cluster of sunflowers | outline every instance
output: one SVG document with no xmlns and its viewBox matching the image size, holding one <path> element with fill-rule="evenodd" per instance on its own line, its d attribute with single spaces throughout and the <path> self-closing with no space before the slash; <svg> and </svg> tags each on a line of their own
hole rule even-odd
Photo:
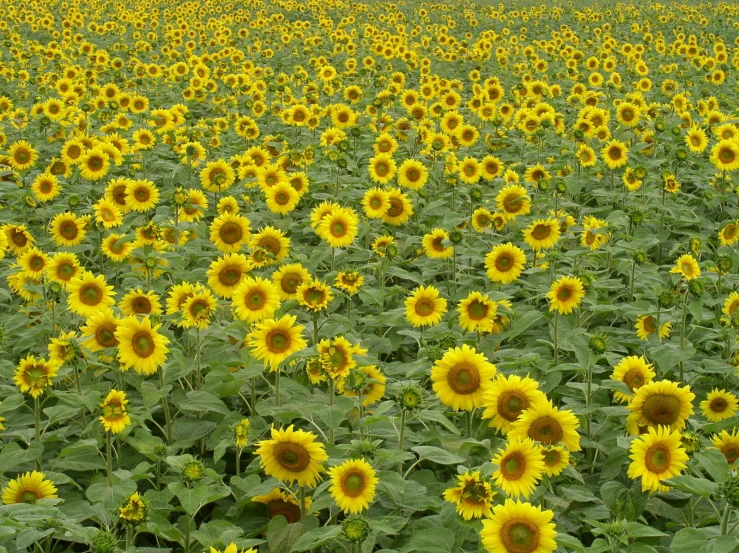
<svg viewBox="0 0 739 553">
<path fill-rule="evenodd" d="M 729 3 L 485 3 L 449 2 L 351 3 L 341 0 L 84 2 L 32 0 L 28 5 L 0 0 L 0 364 L 0 551 L 156 550 L 264 553 L 414 553 L 686 552 L 739 550 L 739 399 L 739 210 L 739 6 Z"/>
</svg>

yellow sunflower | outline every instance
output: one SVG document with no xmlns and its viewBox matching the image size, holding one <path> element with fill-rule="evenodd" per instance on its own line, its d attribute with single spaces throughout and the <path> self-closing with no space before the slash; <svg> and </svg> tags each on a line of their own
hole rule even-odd
<svg viewBox="0 0 739 553">
<path fill-rule="evenodd" d="M 535 442 L 528 438 L 522 440 L 509 438 L 508 443 L 493 456 L 492 463 L 498 467 L 493 474 L 494 482 L 505 491 L 509 497 L 517 498 L 522 496 L 527 499 L 535 490 L 537 483 L 541 480 L 544 467 L 542 452 Z"/>
<path fill-rule="evenodd" d="M 278 488 L 274 488 L 270 493 L 251 497 L 252 502 L 264 504 L 266 506 L 267 514 L 270 519 L 279 516 L 284 516 L 289 523 L 293 524 L 297 522 L 301 519 L 301 514 L 300 505 L 294 495 Z M 311 502 L 311 498 L 306 497 L 306 508 L 310 506 Z"/>
<path fill-rule="evenodd" d="M 531 200 L 527 193 L 526 189 L 522 186 L 517 184 L 509 184 L 502 188 L 496 197 L 496 203 L 497 209 L 501 211 L 506 219 L 510 220 L 522 215 L 529 214 L 531 207 Z"/>
<path fill-rule="evenodd" d="M 361 396 L 362 400 L 362 405 L 365 407 L 372 405 L 382 399 L 385 393 L 387 377 L 382 373 L 378 367 L 374 365 L 358 366 L 359 370 L 363 372 L 366 378 L 364 387 L 359 390 L 351 390 L 346 387 L 346 379 L 339 379 L 337 386 L 338 392 L 348 397 L 354 397 Z"/>
<path fill-rule="evenodd" d="M 508 435 L 508 439 L 523 439 L 527 437 L 544 445 L 555 445 L 562 442 L 570 451 L 580 451 L 580 437 L 577 431 L 579 424 L 577 417 L 570 410 L 560 410 L 549 401 L 542 401 L 534 404 L 522 412 L 518 419 L 514 422 Z"/>
<path fill-rule="evenodd" d="M 272 279 L 276 286 L 281 300 L 285 301 L 297 298 L 297 289 L 305 282 L 311 280 L 311 274 L 299 263 L 287 264 L 282 266 L 272 274 Z"/>
<path fill-rule="evenodd" d="M 394 177 L 397 171 L 396 165 L 391 155 L 387 154 L 377 154 L 374 158 L 370 159 L 369 166 L 369 174 L 371 179 L 378 184 L 388 184 Z"/>
<path fill-rule="evenodd" d="M 389 207 L 382 218 L 383 222 L 396 226 L 400 226 L 407 221 L 413 213 L 413 207 L 407 195 L 401 192 L 401 190 L 396 188 L 389 188 L 386 190 L 388 197 Z"/>
<path fill-rule="evenodd" d="M 384 217 L 390 208 L 390 198 L 388 194 L 385 190 L 378 188 L 371 188 L 364 193 L 362 203 L 365 214 L 368 218 L 374 218 L 378 219 Z"/>
<path fill-rule="evenodd" d="M 252 269 L 252 264 L 243 254 L 235 253 L 227 253 L 211 263 L 207 272 L 208 278 L 208 284 L 213 291 L 220 296 L 228 299 L 232 298 L 234 292 Z"/>
<path fill-rule="evenodd" d="M 562 276 L 552 284 L 551 289 L 547 294 L 550 304 L 550 311 L 555 311 L 562 314 L 568 314 L 578 307 L 585 295 L 585 292 L 582 281 L 576 277 Z"/>
<path fill-rule="evenodd" d="M 687 419 L 694 412 L 692 402 L 695 396 L 690 390 L 690 386 L 681 386 L 677 383 L 666 380 L 662 380 L 644 385 L 636 390 L 635 394 L 628 407 L 631 412 L 626 421 L 627 430 L 632 435 L 639 435 L 642 429 L 649 427 L 664 426 L 672 430 L 681 430 L 685 427 Z"/>
<path fill-rule="evenodd" d="M 624 165 L 628 162 L 628 149 L 624 143 L 616 139 L 612 139 L 603 146 L 601 153 L 603 160 L 609 169 L 616 169 Z"/>
<path fill-rule="evenodd" d="M 15 479 L 10 480 L 7 485 L 2 491 L 2 502 L 7 505 L 21 503 L 35 504 L 39 499 L 50 498 L 58 498 L 56 494 L 57 490 L 52 481 L 46 479 L 45 474 L 37 471 L 23 473 Z"/>
<path fill-rule="evenodd" d="M 414 290 L 410 296 L 405 301 L 405 317 L 414 327 L 427 326 L 433 326 L 439 323 L 447 310 L 447 300 L 439 297 L 439 290 L 432 286 L 420 286 Z"/>
<path fill-rule="evenodd" d="M 336 286 L 345 292 L 350 295 L 355 295 L 364 282 L 364 277 L 355 271 L 340 271 L 337 275 L 335 282 Z"/>
<path fill-rule="evenodd" d="M 118 341 L 115 334 L 120 321 L 110 309 L 101 309 L 89 317 L 84 325 L 81 329 L 81 334 L 83 338 L 82 346 L 93 352 L 97 352 L 107 348 L 118 346 Z"/>
<path fill-rule="evenodd" d="M 52 380 L 56 375 L 60 366 L 59 362 L 38 358 L 29 354 L 25 358 L 21 360 L 14 373 L 14 382 L 19 389 L 21 393 L 28 393 L 31 397 L 36 398 L 43 394 L 46 388 L 52 385 Z"/>
<path fill-rule="evenodd" d="M 284 232 L 271 226 L 265 226 L 252 236 L 249 242 L 249 246 L 255 250 L 259 249 L 265 252 L 270 258 L 264 262 L 271 264 L 279 262 L 288 256 L 290 248 L 290 240 L 286 236 Z"/>
<path fill-rule="evenodd" d="M 126 406 L 128 402 L 125 392 L 113 389 L 109 392 L 104 400 L 100 403 L 101 415 L 99 418 L 100 422 L 104 427 L 105 431 L 117 434 L 123 431 L 131 422 Z"/>
<path fill-rule="evenodd" d="M 358 219 L 352 208 L 341 208 L 331 212 L 323 218 L 316 230 L 317 234 L 333 248 L 339 248 L 351 245 L 357 236 L 358 228 Z"/>
<path fill-rule="evenodd" d="M 486 255 L 485 262 L 488 278 L 494 282 L 499 282 L 504 284 L 508 284 L 516 280 L 521 274 L 524 268 L 525 258 L 525 253 L 518 247 L 509 242 L 496 246 Z"/>
<path fill-rule="evenodd" d="M 655 376 L 655 372 L 652 369 L 652 365 L 648 363 L 643 356 L 629 356 L 621 359 L 615 367 L 611 377 L 612 380 L 624 382 L 632 393 L 639 388 L 647 384 L 651 383 Z M 613 398 L 622 403 L 627 403 L 632 400 L 632 396 L 616 391 Z"/>
<path fill-rule="evenodd" d="M 544 465 L 544 473 L 549 477 L 557 476 L 563 472 L 570 464 L 570 455 L 568 451 L 564 446 L 558 445 L 551 445 L 543 446 L 539 445 L 542 454 Z"/>
<path fill-rule="evenodd" d="M 333 298 L 333 294 L 329 286 L 316 279 L 312 279 L 303 283 L 297 288 L 296 292 L 298 303 L 310 311 L 317 312 L 327 308 L 329 303 Z"/>
<path fill-rule="evenodd" d="M 458 306 L 459 320 L 460 327 L 469 332 L 490 332 L 497 313 L 497 303 L 492 300 L 486 295 L 484 295 L 479 292 L 471 292 L 466 298 L 462 300 Z"/>
<path fill-rule="evenodd" d="M 560 236 L 560 225 L 557 219 L 551 218 L 536 220 L 532 223 L 527 228 L 522 231 L 524 240 L 534 251 L 539 251 L 545 249 L 551 249 L 557 242 Z"/>
<path fill-rule="evenodd" d="M 154 373 L 165 363 L 168 351 L 167 345 L 170 340 L 157 332 L 161 325 L 152 325 L 148 316 L 141 319 L 134 317 L 127 317 L 118 323 L 115 333 L 115 337 L 118 342 L 118 358 L 124 371 L 132 367 L 139 374 L 149 375 Z"/>
<path fill-rule="evenodd" d="M 217 300 L 207 288 L 203 287 L 197 290 L 184 301 L 181 308 L 182 316 L 178 324 L 183 328 L 190 328 L 205 329 L 211 324 L 212 318 L 215 313 L 217 306 Z"/>
<path fill-rule="evenodd" d="M 260 465 L 267 475 L 275 477 L 282 482 L 289 484 L 297 482 L 299 486 L 308 487 L 314 487 L 320 479 L 320 473 L 324 471 L 322 463 L 328 459 L 323 444 L 316 441 L 316 437 L 313 433 L 295 429 L 292 425 L 285 429 L 271 429 L 271 440 L 261 440 L 257 445 L 256 455 L 260 456 Z"/>
<path fill-rule="evenodd" d="M 718 422 L 735 416 L 739 405 L 736 395 L 725 390 L 714 389 L 707 395 L 705 400 L 700 403 L 700 407 L 703 414 L 706 419 L 711 422 Z"/>
<path fill-rule="evenodd" d="M 101 249 L 104 255 L 116 263 L 120 263 L 127 260 L 134 249 L 135 245 L 131 238 L 121 234 L 113 233 L 104 238 L 101 245 Z"/>
<path fill-rule="evenodd" d="M 457 347 L 446 352 L 434 365 L 431 370 L 431 379 L 433 383 L 433 389 L 442 403 L 455 411 L 459 410 L 470 411 L 483 406 L 483 397 L 490 388 L 497 369 L 482 353 L 478 353 L 474 348 L 464 344 L 461 348 Z"/>
<path fill-rule="evenodd" d="M 267 207 L 273 213 L 284 215 L 288 214 L 296 208 L 300 199 L 298 192 L 291 186 L 289 182 L 284 181 L 267 188 L 264 192 Z"/>
<path fill-rule="evenodd" d="M 259 278 L 244 277 L 232 294 L 232 307 L 235 314 L 240 320 L 252 322 L 259 322 L 265 319 L 271 318 L 280 306 L 279 293 L 272 281 Z"/>
<path fill-rule="evenodd" d="M 722 139 L 715 144 L 711 150 L 710 160 L 717 169 L 721 171 L 733 171 L 739 168 L 739 142 L 731 139 Z"/>
<path fill-rule="evenodd" d="M 425 185 L 428 180 L 428 171 L 424 164 L 419 161 L 410 159 L 406 159 L 401 165 L 398 171 L 398 184 L 403 187 L 418 191 Z"/>
<path fill-rule="evenodd" d="M 251 349 L 251 353 L 257 360 L 264 360 L 265 366 L 270 365 L 272 372 L 277 370 L 280 363 L 295 353 L 301 351 L 307 347 L 307 343 L 302 335 L 304 329 L 303 325 L 295 325 L 296 316 L 285 315 L 278 320 L 272 319 L 255 325 L 247 337 L 248 344 Z"/>
<path fill-rule="evenodd" d="M 374 499 L 376 485 L 380 482 L 373 468 L 364 459 L 351 459 L 331 468 L 328 472 L 331 480 L 329 491 L 339 508 L 345 513 L 357 514 L 367 509 Z"/>
<path fill-rule="evenodd" d="M 86 151 L 80 158 L 78 164 L 81 176 L 86 180 L 95 181 L 100 180 L 108 174 L 110 167 L 110 156 L 100 147 L 95 147 Z"/>
<path fill-rule="evenodd" d="M 215 218 L 210 226 L 210 239 L 219 251 L 226 253 L 238 252 L 250 240 L 250 224 L 247 218 L 238 214 L 226 213 Z"/>
<path fill-rule="evenodd" d="M 438 229 L 433 229 L 431 233 L 425 234 L 422 240 L 422 244 L 426 254 L 429 258 L 436 259 L 447 259 L 453 255 L 454 247 L 450 244 L 443 243 L 449 241 L 449 235 L 447 231 L 437 228 Z"/>
<path fill-rule="evenodd" d="M 446 489 L 443 493 L 443 498 L 447 501 L 456 505 L 456 512 L 466 520 L 485 518 L 492 516 L 495 492 L 489 483 L 483 480 L 479 471 L 467 471 L 457 477 L 457 486 Z"/>
<path fill-rule="evenodd" d="M 144 213 L 156 207 L 160 199 L 160 194 L 158 189 L 152 181 L 146 180 L 133 180 L 126 183 L 126 194 L 125 199 L 126 205 L 129 210 Z"/>
<path fill-rule="evenodd" d="M 538 382 L 532 378 L 515 375 L 506 376 L 499 373 L 483 397 L 483 406 L 485 410 L 482 415 L 482 419 L 490 419 L 489 425 L 499 430 L 502 434 L 506 435 L 510 432 L 513 423 L 517 421 L 522 413 L 530 407 L 546 400 L 546 395 L 538 389 Z"/>
<path fill-rule="evenodd" d="M 125 316 L 132 316 L 161 315 L 162 313 L 160 298 L 157 294 L 150 290 L 145 292 L 140 288 L 136 288 L 128 291 L 119 302 L 119 307 Z"/>
<path fill-rule="evenodd" d="M 737 459 L 739 459 L 739 429 L 735 429 L 730 433 L 726 430 L 722 430 L 720 434 L 716 434 L 711 437 L 711 442 L 725 457 L 729 465 L 733 467 Z"/>
<path fill-rule="evenodd" d="M 551 510 L 542 510 L 541 507 L 506 499 L 505 503 L 494 506 L 492 517 L 482 521 L 483 527 L 480 533 L 482 544 L 489 553 L 551 553 L 557 550 L 555 525 L 552 521 L 554 514 Z"/>
<path fill-rule="evenodd" d="M 31 144 L 23 140 L 20 140 L 13 143 L 8 150 L 8 157 L 10 165 L 15 171 L 21 171 L 32 168 L 39 156 L 38 151 L 31 146 Z"/>
<path fill-rule="evenodd" d="M 636 333 L 639 338 L 644 341 L 648 339 L 649 334 L 657 334 L 657 321 L 655 317 L 650 315 L 638 316 L 635 326 Z M 670 322 L 665 322 L 660 325 L 659 332 L 659 338 L 662 339 L 670 336 L 672 325 Z"/>
<path fill-rule="evenodd" d="M 679 274 L 687 280 L 690 281 L 700 276 L 701 270 L 696 260 L 689 254 L 684 254 L 677 259 L 675 267 L 670 270 L 671 273 Z"/>
<path fill-rule="evenodd" d="M 75 246 L 81 243 L 84 239 L 86 235 L 86 229 L 87 219 L 83 218 L 79 218 L 74 214 L 66 212 L 57 214 L 50 222 L 50 232 L 55 243 L 59 246 Z"/>
<path fill-rule="evenodd" d="M 679 475 L 686 467 L 686 462 L 689 458 L 682 446 L 681 435 L 679 431 L 671 431 L 667 426 L 649 427 L 648 432 L 640 436 L 631 443 L 630 456 L 631 462 L 627 473 L 630 478 L 635 479 L 641 477 L 642 491 L 666 492 L 671 489 L 667 486 L 661 484 L 662 480 L 672 478 Z"/>
<path fill-rule="evenodd" d="M 103 275 L 95 275 L 88 271 L 84 271 L 81 275 L 70 280 L 67 286 L 68 295 L 67 300 L 70 310 L 79 315 L 85 317 L 89 317 L 98 311 L 105 308 L 111 307 L 115 304 L 114 295 L 114 286 L 108 285 Z"/>
</svg>

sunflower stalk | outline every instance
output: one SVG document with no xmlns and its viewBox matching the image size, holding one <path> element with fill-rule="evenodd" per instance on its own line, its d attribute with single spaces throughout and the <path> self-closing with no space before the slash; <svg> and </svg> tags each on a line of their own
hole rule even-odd
<svg viewBox="0 0 739 553">
<path fill-rule="evenodd" d="M 279 366 L 275 374 L 275 406 L 280 407 L 281 403 L 280 396 L 280 371 Z"/>
<path fill-rule="evenodd" d="M 113 483 L 112 476 L 112 444 L 111 433 L 109 430 L 106 434 L 106 461 L 107 479 L 108 487 L 112 487 Z"/>
<path fill-rule="evenodd" d="M 689 289 L 687 286 L 685 292 L 683 299 L 683 305 L 681 326 L 680 335 L 680 348 L 681 354 L 684 350 L 685 346 L 686 331 L 687 317 L 687 302 L 689 293 Z M 679 379 L 681 383 L 684 383 L 684 362 L 682 359 L 679 363 Z M 656 331 L 659 332 L 659 326 Z"/>
<path fill-rule="evenodd" d="M 329 377 L 328 382 L 328 398 L 329 408 L 333 407 L 335 399 L 335 384 L 333 378 Z M 335 440 L 334 433 L 334 428 L 329 426 L 329 443 L 333 445 Z"/>
<path fill-rule="evenodd" d="M 172 423 L 170 411 L 169 406 L 167 399 L 167 395 L 165 392 L 164 367 L 159 370 L 160 385 L 160 389 L 162 394 L 162 401 L 166 424 L 167 429 L 166 433 L 167 441 L 167 445 L 171 445 L 172 441 Z"/>
<path fill-rule="evenodd" d="M 299 490 L 299 494 L 300 508 L 301 518 L 305 516 L 306 514 L 306 505 L 305 488 L 304 486 L 300 486 Z"/>
<path fill-rule="evenodd" d="M 559 315 L 559 311 L 555 311 L 554 320 L 553 336 L 554 358 L 554 366 L 558 365 L 559 358 L 558 335 Z"/>
</svg>

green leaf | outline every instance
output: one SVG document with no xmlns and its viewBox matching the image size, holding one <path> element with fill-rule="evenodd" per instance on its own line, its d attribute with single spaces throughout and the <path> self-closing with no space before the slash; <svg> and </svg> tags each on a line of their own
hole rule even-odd
<svg viewBox="0 0 739 553">
<path fill-rule="evenodd" d="M 696 553 L 701 547 L 705 545 L 708 541 L 702 532 L 694 528 L 684 528 L 676 533 L 670 546 L 670 553 Z"/>
<path fill-rule="evenodd" d="M 415 534 L 411 539 L 407 546 L 403 549 L 404 553 L 452 553 L 455 541 L 455 533 L 446 528 L 429 528 Z"/>
<path fill-rule="evenodd" d="M 466 461 L 464 457 L 457 455 L 440 448 L 431 446 L 418 446 L 411 448 L 414 452 L 418 453 L 421 460 L 429 460 L 438 464 L 447 465 L 460 464 Z"/>
<path fill-rule="evenodd" d="M 183 410 L 201 412 L 216 412 L 227 415 L 231 412 L 226 406 L 215 394 L 201 390 L 193 390 L 186 394 L 187 400 L 180 402 L 179 407 Z"/>
<path fill-rule="evenodd" d="M 657 537 L 665 536 L 668 535 L 654 528 L 635 522 L 630 522 L 625 525 L 626 533 L 630 538 Z"/>
<path fill-rule="evenodd" d="M 574 537 L 564 533 L 558 533 L 556 540 L 558 546 L 562 547 L 566 550 L 574 551 L 578 553 L 586 553 L 586 549 L 578 539 Z"/>
<path fill-rule="evenodd" d="M 230 495 L 230 487 L 216 484 L 198 484 L 192 488 L 188 488 L 181 482 L 170 482 L 168 487 L 177 497 L 185 511 L 191 515 L 193 515 L 203 506 Z"/>
<path fill-rule="evenodd" d="M 331 526 L 325 526 L 311 530 L 300 536 L 293 545 L 290 551 L 294 553 L 311 550 L 328 542 L 337 537 L 341 531 L 341 525 L 333 525 Z"/>
<path fill-rule="evenodd" d="M 312 516 L 305 517 L 295 524 L 288 524 L 287 520 L 282 516 L 278 516 L 270 520 L 267 531 L 267 540 L 270 553 L 283 553 L 290 552 L 293 546 L 302 535 L 316 528 L 319 524 L 318 519 Z"/>
<path fill-rule="evenodd" d="M 711 448 L 701 452 L 694 454 L 694 458 L 699 462 L 701 466 L 715 482 L 722 483 L 729 477 L 730 471 L 728 463 L 725 456 L 717 449 Z"/>
<path fill-rule="evenodd" d="M 663 481 L 664 484 L 680 491 L 691 494 L 695 493 L 706 499 L 718 489 L 718 485 L 715 483 L 708 480 L 687 475 L 682 475 L 680 476 L 669 479 Z"/>
<path fill-rule="evenodd" d="M 448 419 L 444 414 L 436 411 L 426 410 L 420 412 L 419 419 L 437 422 L 453 433 L 459 435 L 461 434 L 460 430 L 455 426 L 453 422 Z"/>
</svg>

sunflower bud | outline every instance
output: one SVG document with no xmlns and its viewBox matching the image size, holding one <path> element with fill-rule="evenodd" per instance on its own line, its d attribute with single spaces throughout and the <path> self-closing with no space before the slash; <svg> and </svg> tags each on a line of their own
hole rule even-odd
<svg viewBox="0 0 739 553">
<path fill-rule="evenodd" d="M 440 344 L 442 348 L 447 350 L 456 347 L 456 340 L 453 334 L 447 334 L 447 335 L 443 337 Z"/>
<path fill-rule="evenodd" d="M 731 316 L 731 325 L 735 328 L 739 328 L 739 312 L 738 312 Z"/>
<path fill-rule="evenodd" d="M 719 270 L 723 273 L 727 273 L 731 270 L 732 264 L 732 260 L 731 256 L 725 255 L 721 255 L 723 256 L 719 256 L 716 263 Z"/>
<path fill-rule="evenodd" d="M 608 345 L 606 336 L 602 334 L 595 334 L 597 335 L 591 336 L 588 342 L 588 346 L 591 351 L 596 354 L 603 354 L 608 349 Z"/>
<path fill-rule="evenodd" d="M 671 290 L 663 290 L 658 293 L 656 300 L 659 307 L 662 308 L 669 308 L 673 306 L 675 302 L 675 293 Z"/>
<path fill-rule="evenodd" d="M 698 255 L 700 251 L 702 242 L 701 242 L 700 238 L 696 237 L 692 237 L 690 241 L 689 247 L 693 254 Z"/>
<path fill-rule="evenodd" d="M 432 345 L 427 350 L 427 358 L 429 362 L 434 363 L 443 357 L 443 353 L 441 347 L 437 345 Z"/>
<path fill-rule="evenodd" d="M 605 532 L 608 536 L 615 538 L 624 535 L 626 531 L 625 522 L 626 521 L 618 520 L 612 522 L 606 527 Z"/>
<path fill-rule="evenodd" d="M 449 239 L 451 243 L 456 245 L 461 243 L 463 239 L 463 235 L 461 231 L 455 228 L 449 234 Z"/>
<path fill-rule="evenodd" d="M 644 220 L 644 212 L 639 209 L 634 209 L 629 212 L 628 216 L 631 223 L 635 225 L 640 225 Z"/>
<path fill-rule="evenodd" d="M 573 135 L 575 139 L 575 140 L 580 141 L 584 139 L 586 137 L 585 136 L 582 130 L 578 129 L 574 131 Z"/>
<path fill-rule="evenodd" d="M 478 202 L 482 200 L 483 195 L 482 190 L 478 187 L 476 186 L 471 188 L 470 192 L 470 196 L 473 201 Z"/>
<path fill-rule="evenodd" d="M 80 202 L 79 196 L 73 194 L 69 196 L 68 201 L 68 205 L 70 208 L 74 208 L 78 206 Z"/>
<path fill-rule="evenodd" d="M 348 161 L 345 156 L 340 156 L 337 162 L 337 166 L 342 169 L 346 169 L 348 166 Z"/>
<path fill-rule="evenodd" d="M 358 367 L 355 367 L 351 369 L 344 382 L 344 388 L 353 392 L 359 392 L 364 389 L 367 383 L 367 376 L 365 372 Z"/>
<path fill-rule="evenodd" d="M 154 445 L 153 449 L 153 453 L 158 457 L 163 457 L 167 454 L 168 450 L 167 446 L 164 444 L 159 443 L 159 444 Z"/>
<path fill-rule="evenodd" d="M 540 190 L 545 191 L 549 190 L 550 184 L 548 180 L 543 179 L 538 182 L 537 186 Z"/>
<path fill-rule="evenodd" d="M 634 173 L 637 178 L 641 180 L 645 178 L 647 174 L 647 170 L 646 167 L 640 165 L 635 168 Z"/>
<path fill-rule="evenodd" d="M 352 440 L 351 444 L 353 447 L 357 457 L 373 457 L 378 449 L 382 442 L 381 440 L 372 440 L 365 437 L 358 440 Z"/>
<path fill-rule="evenodd" d="M 120 541 L 116 535 L 108 531 L 100 530 L 95 535 L 91 543 L 91 548 L 93 553 L 115 553 L 120 550 Z"/>
<path fill-rule="evenodd" d="M 191 483 L 199 481 L 204 477 L 205 467 L 202 461 L 193 459 L 194 460 L 187 461 L 182 467 L 182 478 L 187 482 Z"/>
<path fill-rule="evenodd" d="M 398 248 L 396 244 L 395 243 L 391 243 L 386 246 L 385 252 L 388 259 L 394 259 L 398 254 Z"/>
<path fill-rule="evenodd" d="M 413 412 L 420 409 L 423 398 L 423 391 L 418 385 L 411 384 L 401 389 L 396 397 L 396 402 L 402 410 Z"/>
<path fill-rule="evenodd" d="M 342 523 L 342 531 L 347 540 L 353 543 L 361 543 L 367 538 L 370 528 L 366 519 L 360 515 L 349 515 Z"/>
<path fill-rule="evenodd" d="M 690 431 L 684 431 L 682 435 L 682 444 L 687 454 L 694 453 L 700 450 L 701 446 L 700 435 L 694 432 Z"/>
<path fill-rule="evenodd" d="M 647 257 L 645 252 L 641 250 L 639 250 L 635 252 L 634 251 L 633 258 L 636 264 L 640 266 L 645 264 L 647 260 Z"/>
<path fill-rule="evenodd" d="M 690 292 L 693 296 L 698 297 L 702 295 L 704 291 L 704 285 L 702 281 L 698 279 L 693 279 L 695 280 L 690 281 L 688 287 Z"/>
<path fill-rule="evenodd" d="M 337 145 L 338 149 L 343 152 L 345 152 L 349 150 L 350 146 L 350 144 L 348 140 L 344 139 L 340 141 L 339 141 Z"/>
<path fill-rule="evenodd" d="M 561 194 L 565 194 L 567 191 L 567 187 L 565 182 L 563 181 L 558 181 L 555 186 L 557 193 Z"/>
</svg>

